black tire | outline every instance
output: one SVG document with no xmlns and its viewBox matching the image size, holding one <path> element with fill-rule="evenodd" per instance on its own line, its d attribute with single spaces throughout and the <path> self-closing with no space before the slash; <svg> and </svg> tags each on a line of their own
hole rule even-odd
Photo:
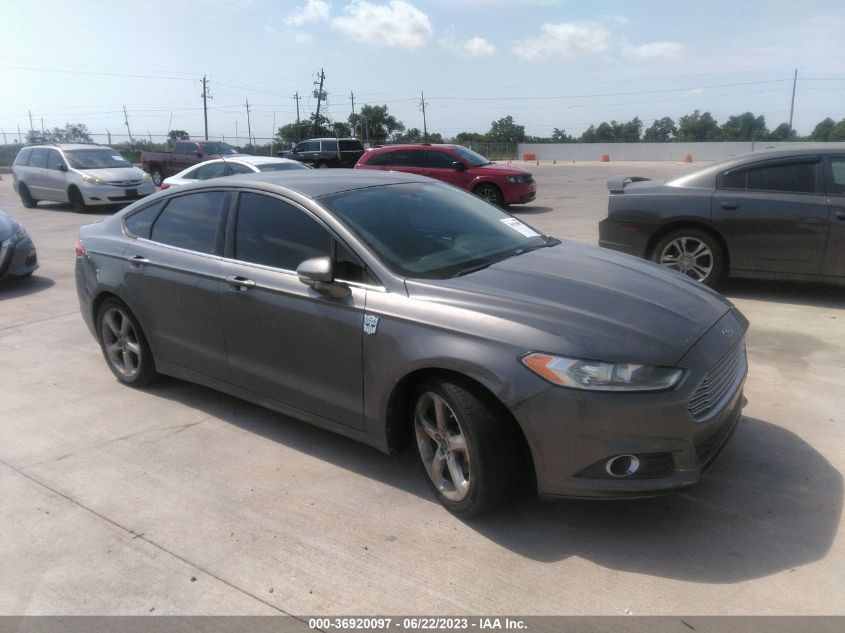
<svg viewBox="0 0 845 633">
<path fill-rule="evenodd" d="M 150 171 L 150 175 L 155 186 L 160 186 L 164 179 L 163 173 L 160 168 L 156 166 L 157 167 L 152 167 Z"/>
<path fill-rule="evenodd" d="M 97 316 L 97 332 L 102 352 L 109 368 L 118 380 L 124 384 L 134 387 L 141 387 L 151 383 L 158 378 L 153 357 L 145 336 L 133 314 L 125 304 L 115 299 L 106 299 L 100 307 Z"/>
<path fill-rule="evenodd" d="M 478 196 L 495 205 L 501 207 L 505 206 L 503 194 L 497 186 L 489 183 L 482 183 L 474 189 L 473 193 Z"/>
<path fill-rule="evenodd" d="M 681 272 L 710 287 L 716 286 L 724 277 L 727 267 L 727 260 L 725 252 L 717 238 L 708 231 L 691 227 L 673 230 L 662 237 L 657 243 L 651 253 L 652 260 L 668 268 Z"/>
<path fill-rule="evenodd" d="M 68 197 L 69 203 L 73 210 L 78 213 L 83 213 L 88 211 L 88 208 L 80 191 L 75 187 L 71 187 L 68 191 Z"/>
<path fill-rule="evenodd" d="M 317 169 L 326 169 L 329 167 L 327 163 L 321 162 L 314 165 L 316 166 L 313 166 Z"/>
<path fill-rule="evenodd" d="M 477 517 L 493 510 L 509 499 L 521 480 L 522 450 L 512 423 L 489 398 L 482 396 L 471 386 L 452 379 L 440 380 L 432 379 L 425 382 L 416 389 L 411 412 L 414 442 L 419 464 L 426 480 L 440 503 L 453 514 L 465 518 Z M 441 415 L 436 412 L 442 404 Z"/>
<path fill-rule="evenodd" d="M 38 201 L 33 198 L 30 193 L 28 188 L 25 184 L 21 183 L 18 188 L 19 196 L 24 207 L 27 208 L 36 208 Z"/>
</svg>

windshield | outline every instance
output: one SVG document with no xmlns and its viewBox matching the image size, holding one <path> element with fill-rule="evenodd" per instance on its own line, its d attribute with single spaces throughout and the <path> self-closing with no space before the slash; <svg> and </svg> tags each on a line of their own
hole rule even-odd
<svg viewBox="0 0 845 633">
<path fill-rule="evenodd" d="M 124 158 L 115 150 L 107 148 L 66 150 L 65 149 L 64 153 L 71 167 L 78 169 L 92 169 L 125 168 L 132 167 L 132 164 Z"/>
<path fill-rule="evenodd" d="M 207 142 L 203 144 L 204 150 L 206 154 L 216 154 L 220 155 L 235 154 L 239 153 L 236 148 L 226 143 L 220 142 Z"/>
<path fill-rule="evenodd" d="M 368 246 L 391 270 L 403 276 L 425 278 L 447 278 L 462 275 L 535 248 L 559 243 L 544 236 L 519 220 L 475 196 L 441 183 L 407 183 L 347 191 L 318 199 Z"/>
<path fill-rule="evenodd" d="M 309 165 L 297 162 L 292 162 L 288 163 L 270 163 L 255 165 L 262 172 L 268 172 L 289 170 L 310 169 Z"/>
<path fill-rule="evenodd" d="M 457 147 L 451 148 L 453 152 L 459 155 L 463 159 L 468 162 L 474 167 L 490 164 L 493 163 L 485 157 L 463 146 L 459 146 Z"/>
</svg>

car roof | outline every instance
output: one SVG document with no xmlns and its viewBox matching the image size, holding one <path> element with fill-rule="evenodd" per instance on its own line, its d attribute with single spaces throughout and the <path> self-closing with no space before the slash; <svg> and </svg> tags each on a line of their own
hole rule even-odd
<svg viewBox="0 0 845 633">
<path fill-rule="evenodd" d="M 339 138 L 331 137 L 317 137 L 313 138 L 306 139 L 298 142 L 315 141 L 358 141 L 358 139 L 351 137 L 343 137 Z"/>
<path fill-rule="evenodd" d="M 39 148 L 47 148 L 67 150 L 83 150 L 106 149 L 116 151 L 118 151 L 108 146 L 96 144 L 72 143 L 39 143 L 41 144 L 28 145 L 24 148 L 32 149 Z"/>
<path fill-rule="evenodd" d="M 435 148 L 443 148 L 452 149 L 462 147 L 461 145 L 449 143 L 432 143 L 423 142 L 419 143 L 409 143 L 399 144 L 383 145 L 372 147 L 367 151 L 374 151 L 392 149 L 410 149 Z"/>
<path fill-rule="evenodd" d="M 315 198 L 345 191 L 405 183 L 435 183 L 432 179 L 407 173 L 377 170 L 289 170 L 278 172 L 264 172 L 210 179 L 181 188 L 182 191 L 214 185 L 256 187 L 272 191 L 275 186 L 291 190 L 310 198 Z"/>
<path fill-rule="evenodd" d="M 294 163 L 303 164 L 291 159 L 266 156 L 242 155 L 231 155 L 231 158 L 220 158 L 202 162 L 195 165 L 195 167 L 206 165 L 210 163 L 237 162 L 245 163 L 253 165 L 260 165 L 272 163 Z"/>
</svg>

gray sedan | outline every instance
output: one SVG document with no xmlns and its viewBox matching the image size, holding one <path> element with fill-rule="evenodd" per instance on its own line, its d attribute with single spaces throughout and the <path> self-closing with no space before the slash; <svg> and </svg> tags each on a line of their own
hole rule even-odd
<svg viewBox="0 0 845 633">
<path fill-rule="evenodd" d="M 475 516 L 495 508 L 514 491 L 523 473 L 533 471 L 541 498 L 596 498 L 649 496 L 687 488 L 697 482 L 736 428 L 744 402 L 746 320 L 728 301 L 701 285 L 646 261 L 551 238 L 473 195 L 423 177 L 380 171 L 324 171 L 234 176 L 162 192 L 81 230 L 77 246 L 76 279 L 82 314 L 118 381 L 140 387 L 162 374 L 197 382 L 370 444 L 390 454 L 412 444 L 433 493 L 447 509 L 461 516 Z"/>
<path fill-rule="evenodd" d="M 25 277 L 31 275 L 38 267 L 36 249 L 24 227 L 15 219 L 0 210 L 0 279 L 15 277 Z"/>
</svg>

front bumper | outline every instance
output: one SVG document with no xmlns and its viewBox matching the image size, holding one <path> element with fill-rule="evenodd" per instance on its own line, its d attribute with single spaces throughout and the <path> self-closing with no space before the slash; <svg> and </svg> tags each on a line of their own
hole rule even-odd
<svg viewBox="0 0 845 633">
<path fill-rule="evenodd" d="M 37 259 L 37 255 L 35 247 L 30 238 L 27 236 L 14 243 L 8 238 L 0 242 L 0 278 L 15 277 L 20 277 L 28 275 L 35 271 L 39 267 Z"/>
<path fill-rule="evenodd" d="M 86 205 L 91 206 L 128 204 L 156 192 L 155 185 L 150 181 L 146 181 L 139 185 L 127 187 L 108 185 L 95 185 L 87 184 L 79 187 L 85 201 Z"/>
<path fill-rule="evenodd" d="M 523 204 L 532 201 L 536 198 L 537 187 L 536 182 L 526 184 L 508 183 L 502 185 L 501 187 L 505 204 Z"/>
<path fill-rule="evenodd" d="M 542 498 L 629 498 L 655 496 L 681 490 L 694 485 L 719 454 L 738 424 L 745 401 L 743 392 L 746 370 L 743 338 L 748 322 L 733 309 L 709 330 L 677 365 L 686 369 L 685 376 L 675 389 L 662 392 L 622 393 L 580 391 L 552 386 L 511 409 L 526 434 L 533 455 L 539 493 Z M 707 375 L 732 353 L 743 364 L 705 415 L 696 420 L 690 410 L 690 401 Z M 607 460 L 620 455 L 635 455 L 640 461 L 640 469 L 630 476 L 615 477 L 606 470 Z"/>
</svg>

